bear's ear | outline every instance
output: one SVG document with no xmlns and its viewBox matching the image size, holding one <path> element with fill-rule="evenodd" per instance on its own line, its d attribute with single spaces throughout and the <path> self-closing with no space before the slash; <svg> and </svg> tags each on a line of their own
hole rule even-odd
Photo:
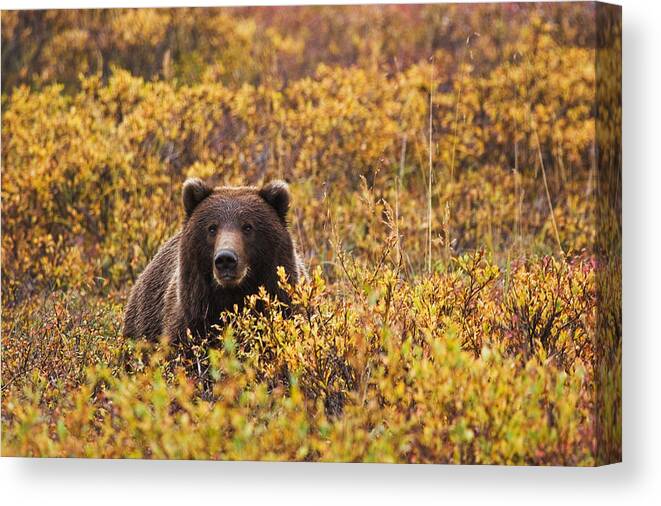
<svg viewBox="0 0 661 506">
<path fill-rule="evenodd" d="M 213 188 L 208 185 L 198 178 L 189 178 L 184 182 L 183 189 L 183 203 L 187 218 L 191 216 L 194 210 L 199 204 L 203 200 L 213 193 Z"/>
<path fill-rule="evenodd" d="M 286 222 L 286 218 L 290 202 L 290 197 L 289 188 L 286 182 L 280 180 L 276 180 L 267 184 L 259 191 L 259 195 L 269 204 L 275 209 L 278 215 L 283 222 Z"/>
</svg>

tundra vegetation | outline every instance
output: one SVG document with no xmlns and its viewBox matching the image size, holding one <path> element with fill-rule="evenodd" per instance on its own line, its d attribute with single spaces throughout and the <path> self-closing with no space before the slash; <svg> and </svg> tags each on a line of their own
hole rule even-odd
<svg viewBox="0 0 661 506">
<path fill-rule="evenodd" d="M 617 240 L 617 218 L 598 206 L 598 129 L 615 136 L 619 120 L 595 105 L 597 85 L 618 90 L 617 69 L 598 77 L 594 61 L 618 65 L 600 52 L 594 3 L 153 10 L 11 11 L 2 12 L 2 454 L 20 456 L 584 465 L 620 459 L 620 338 L 609 339 L 608 348 L 595 338 L 598 327 L 619 337 L 618 280 L 600 297 L 600 234 L 606 229 Z M 226 185 L 258 184 L 275 178 L 288 180 L 291 190 L 290 229 L 311 275 L 307 282 L 293 287 L 281 280 L 297 309 L 288 319 L 280 311 L 225 313 L 219 339 L 196 345 L 190 357 L 174 354 L 165 340 L 156 344 L 121 337 L 122 314 L 131 286 L 157 250 L 182 224 L 181 185 L 191 175 Z M 261 293 L 249 302 L 276 309 L 280 303 Z"/>
</svg>

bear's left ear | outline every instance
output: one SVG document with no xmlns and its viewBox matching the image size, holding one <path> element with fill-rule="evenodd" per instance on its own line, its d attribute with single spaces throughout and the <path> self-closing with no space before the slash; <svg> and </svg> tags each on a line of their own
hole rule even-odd
<svg viewBox="0 0 661 506">
<path fill-rule="evenodd" d="M 213 188 L 205 183 L 201 179 L 195 178 L 189 178 L 184 182 L 182 199 L 187 218 L 189 218 L 199 203 L 213 193 Z"/>
<path fill-rule="evenodd" d="M 286 218 L 290 203 L 290 197 L 289 188 L 286 182 L 280 180 L 276 180 L 267 184 L 258 192 L 261 197 L 276 210 L 277 214 L 283 222 L 286 222 Z"/>
</svg>

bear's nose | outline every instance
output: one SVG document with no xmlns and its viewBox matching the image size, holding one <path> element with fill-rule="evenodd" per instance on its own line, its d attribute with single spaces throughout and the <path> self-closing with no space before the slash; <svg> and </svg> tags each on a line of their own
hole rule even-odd
<svg viewBox="0 0 661 506">
<path fill-rule="evenodd" d="M 215 257 L 214 261 L 215 265 L 219 270 L 224 271 L 231 270 L 236 268 L 238 261 L 238 257 L 232 250 L 224 249 L 219 251 Z"/>
</svg>

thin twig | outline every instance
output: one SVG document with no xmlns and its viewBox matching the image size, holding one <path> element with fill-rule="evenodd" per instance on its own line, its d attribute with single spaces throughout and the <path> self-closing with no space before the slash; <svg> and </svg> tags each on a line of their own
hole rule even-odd
<svg viewBox="0 0 661 506">
<path fill-rule="evenodd" d="M 554 214 L 554 209 L 552 203 L 550 194 L 547 182 L 546 173 L 541 150 L 541 147 L 537 131 L 535 128 L 534 133 L 536 141 L 538 153 L 542 174 L 547 200 L 549 206 L 551 218 L 555 236 L 560 252 L 564 257 L 564 251 L 562 247 L 556 222 Z"/>
<path fill-rule="evenodd" d="M 396 178 L 395 201 L 395 231 L 397 238 L 396 248 L 397 252 L 397 266 L 401 264 L 402 257 L 399 224 L 399 197 L 401 181 L 403 175 L 407 145 L 407 136 L 405 135 L 402 142 L 399 169 Z"/>
<path fill-rule="evenodd" d="M 431 258 L 432 236 L 432 195 L 433 153 L 432 135 L 433 131 L 433 97 L 434 75 L 434 60 L 432 56 L 431 61 L 430 81 L 429 104 L 429 162 L 428 185 L 428 216 L 427 239 L 427 270 L 428 274 L 431 274 Z"/>
</svg>

